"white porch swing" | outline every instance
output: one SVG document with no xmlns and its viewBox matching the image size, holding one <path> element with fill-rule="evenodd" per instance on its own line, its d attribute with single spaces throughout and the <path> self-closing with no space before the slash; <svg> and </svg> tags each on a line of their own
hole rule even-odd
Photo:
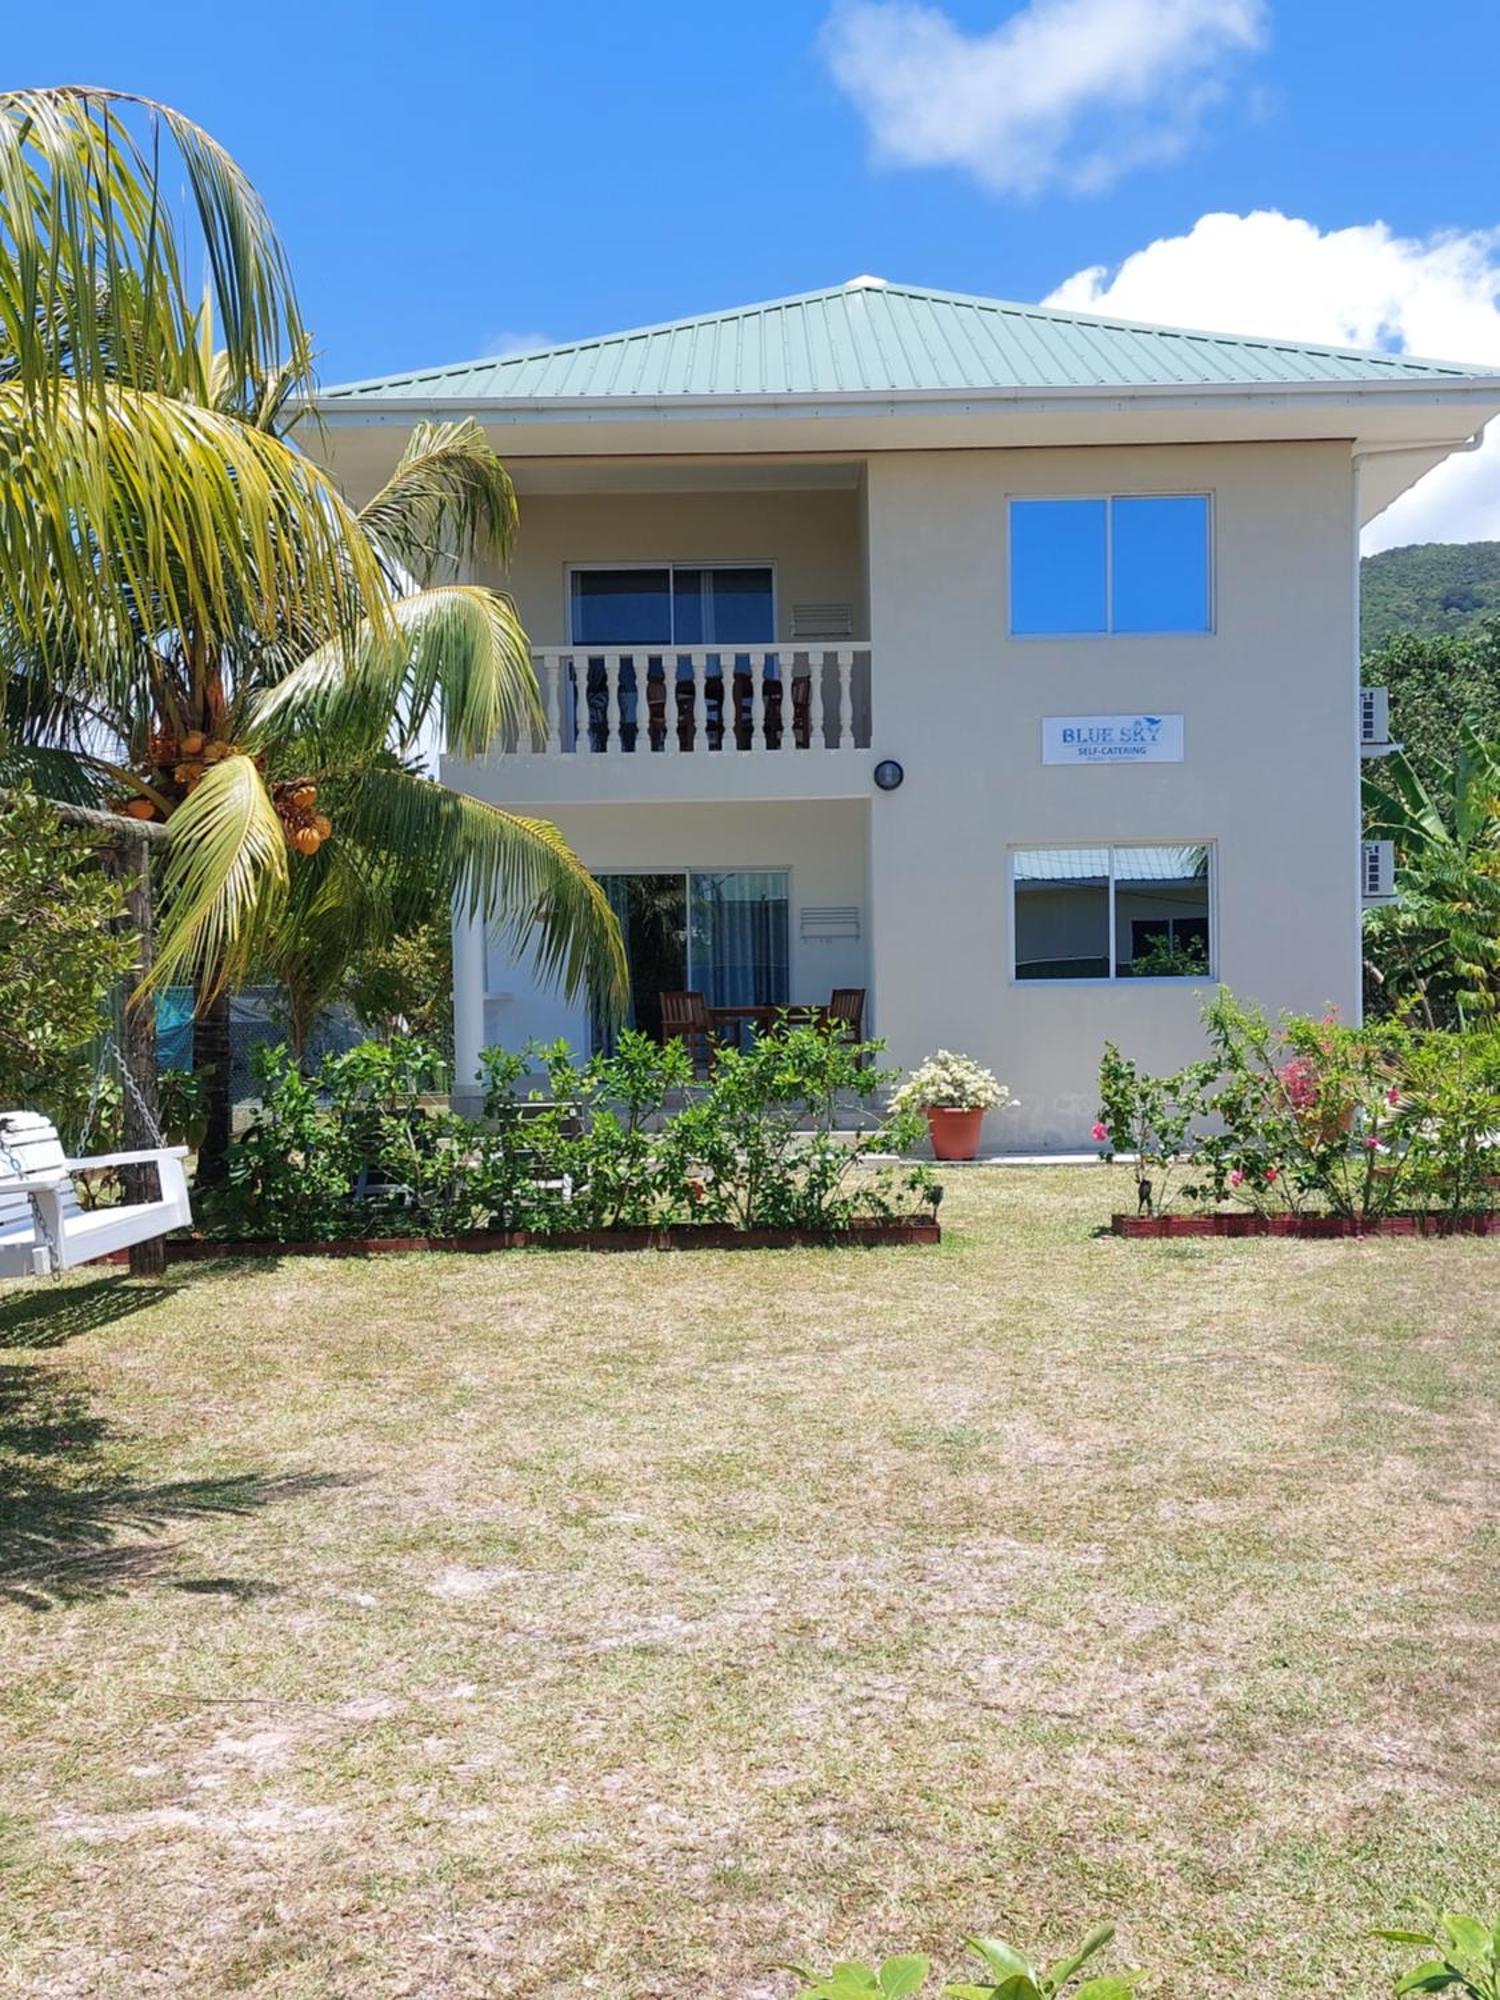
<svg viewBox="0 0 1500 2000">
<path fill-rule="evenodd" d="M 152 1108 L 132 1073 L 132 1061 L 117 1048 L 112 1034 L 102 1040 L 80 1140 L 85 1144 L 92 1133 L 103 1077 L 114 1054 L 125 1093 L 125 1135 L 150 1139 L 150 1146 L 106 1155 L 67 1158 L 53 1123 L 39 1113 L 0 1109 L 0 1277 L 44 1277 L 156 1240 L 192 1221 L 185 1169 L 186 1146 L 168 1146 Z M 61 818 L 108 834 L 102 853 L 106 866 L 123 878 L 126 911 L 140 939 L 139 975 L 143 978 L 151 963 L 152 928 L 149 850 L 166 838 L 166 828 L 98 810 L 54 801 Z M 156 1198 L 87 1210 L 80 1204 L 72 1176 L 77 1173 L 149 1166 L 156 1167 L 158 1190 Z M 154 1012 L 145 1032 L 154 1076 Z M 126 849 L 134 847 L 134 861 L 126 860 Z M 129 1048 L 131 1029 L 123 1030 Z"/>
<path fill-rule="evenodd" d="M 185 1170 L 186 1146 L 167 1147 L 152 1112 L 142 1099 L 126 1063 L 120 1063 L 120 1074 L 149 1133 L 159 1143 L 148 1149 L 68 1159 L 52 1122 L 38 1113 L 0 1110 L 0 1277 L 49 1276 L 156 1238 L 192 1222 Z M 81 1207 L 73 1181 L 74 1173 L 154 1165 L 159 1180 L 156 1199 L 91 1209 Z M 83 1137 L 90 1131 L 112 1039 L 107 1039 L 100 1053 Z"/>
</svg>

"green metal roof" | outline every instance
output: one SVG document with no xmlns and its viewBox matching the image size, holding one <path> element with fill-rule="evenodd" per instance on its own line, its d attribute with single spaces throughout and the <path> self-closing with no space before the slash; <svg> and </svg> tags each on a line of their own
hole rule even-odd
<svg viewBox="0 0 1500 2000">
<path fill-rule="evenodd" d="M 563 345 L 337 386 L 320 392 L 323 406 L 414 402 L 464 405 L 575 399 L 734 398 L 1061 389 L 1209 390 L 1293 385 L 1343 387 L 1410 382 L 1459 383 L 1499 372 L 1393 354 L 1146 325 L 1110 317 L 907 287 L 863 277 L 840 287 Z"/>
</svg>

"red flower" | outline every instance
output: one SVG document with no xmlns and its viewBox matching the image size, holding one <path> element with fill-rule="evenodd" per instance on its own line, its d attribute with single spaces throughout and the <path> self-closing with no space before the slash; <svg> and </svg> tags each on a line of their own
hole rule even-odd
<svg viewBox="0 0 1500 2000">
<path fill-rule="evenodd" d="M 1101 1121 L 1096 1121 L 1092 1128 L 1092 1136 L 1095 1141 L 1103 1142 L 1107 1140 L 1109 1136 L 1108 1127 Z"/>
<path fill-rule="evenodd" d="M 1273 1184 L 1276 1180 L 1278 1176 L 1278 1170 L 1274 1165 L 1266 1169 L 1265 1178 L 1267 1184 Z"/>
</svg>

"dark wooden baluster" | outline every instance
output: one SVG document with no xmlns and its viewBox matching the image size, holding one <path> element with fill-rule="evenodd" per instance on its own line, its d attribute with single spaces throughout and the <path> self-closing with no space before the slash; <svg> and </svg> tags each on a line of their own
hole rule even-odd
<svg viewBox="0 0 1500 2000">
<path fill-rule="evenodd" d="M 776 669 L 778 678 L 763 678 L 765 740 L 766 748 L 777 751 L 782 746 L 783 728 L 783 689 L 779 665 Z"/>
<path fill-rule="evenodd" d="M 663 664 L 660 659 L 653 658 L 648 665 L 646 700 L 648 720 L 648 743 L 651 751 L 658 752 L 664 750 L 666 738 L 666 685 Z"/>
<path fill-rule="evenodd" d="M 794 743 L 798 749 L 809 749 L 811 738 L 811 718 L 812 678 L 810 673 L 794 675 L 792 682 L 792 710 Z"/>
</svg>

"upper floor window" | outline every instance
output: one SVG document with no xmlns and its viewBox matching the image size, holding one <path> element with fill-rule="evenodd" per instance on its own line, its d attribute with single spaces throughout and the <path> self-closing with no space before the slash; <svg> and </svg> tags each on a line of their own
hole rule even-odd
<svg viewBox="0 0 1500 2000">
<path fill-rule="evenodd" d="M 1012 500 L 1009 507 L 1011 630 L 1017 636 L 1204 632 L 1210 629 L 1210 509 L 1207 495 L 1134 495 L 1097 498 Z"/>
<path fill-rule="evenodd" d="M 570 572 L 571 641 L 577 645 L 596 644 L 609 647 L 657 643 L 667 646 L 770 643 L 775 637 L 772 572 L 769 567 L 748 565 L 700 566 L 659 565 L 608 568 L 578 567 Z"/>
</svg>

